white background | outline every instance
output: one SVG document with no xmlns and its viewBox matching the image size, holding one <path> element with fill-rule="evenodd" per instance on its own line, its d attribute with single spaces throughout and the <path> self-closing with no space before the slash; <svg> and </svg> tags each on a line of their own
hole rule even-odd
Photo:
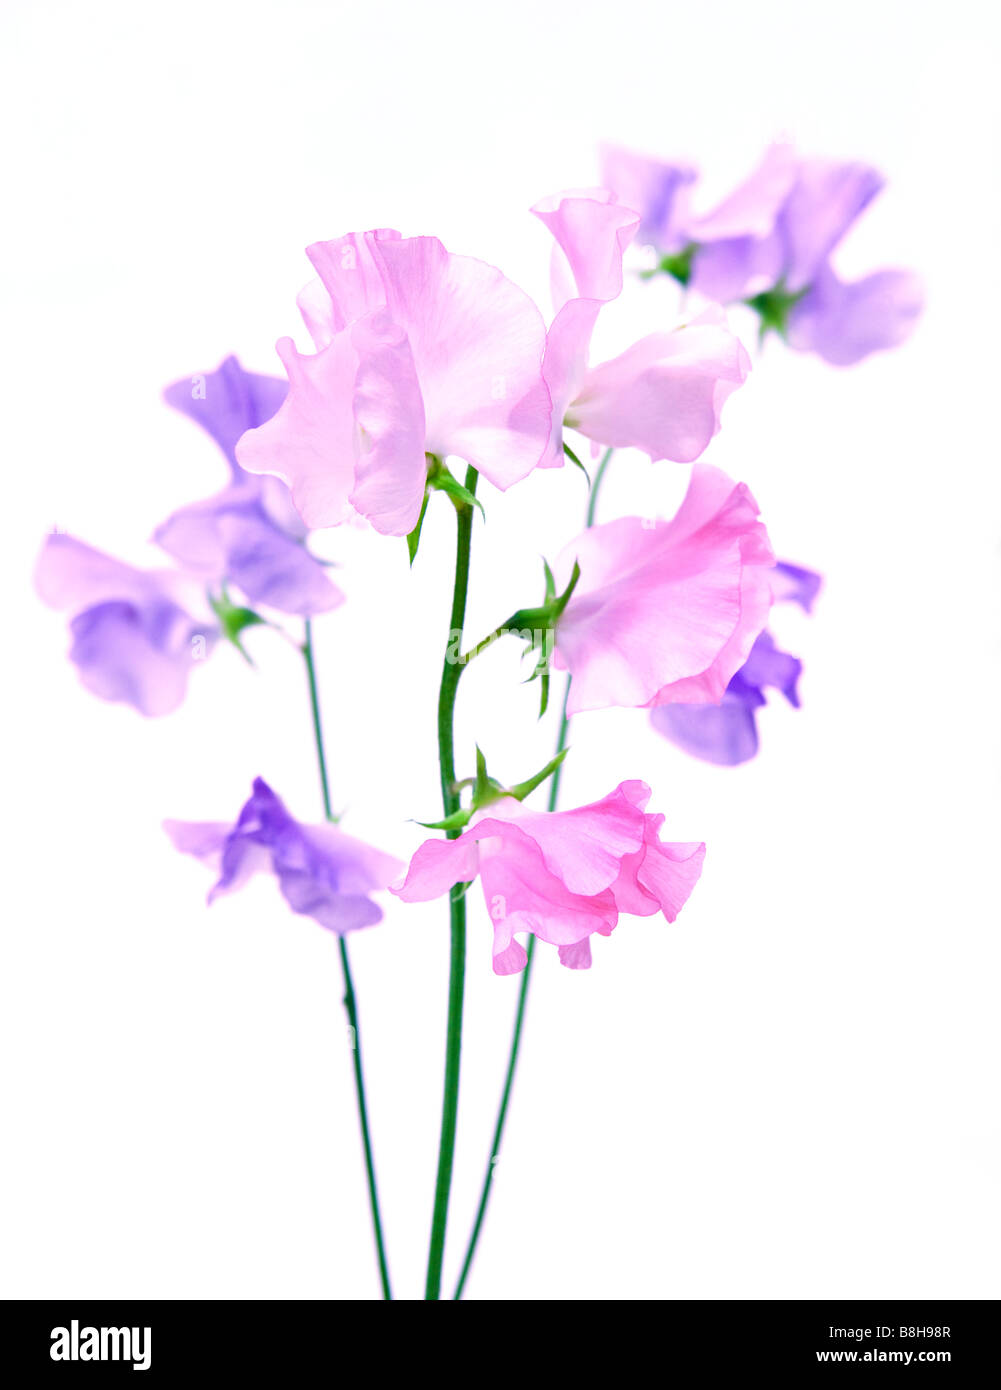
<svg viewBox="0 0 1001 1390">
<path fill-rule="evenodd" d="M 39 541 L 55 524 L 136 562 L 154 562 L 143 540 L 170 509 L 221 486 L 225 468 L 210 442 L 159 403 L 161 385 L 238 352 L 249 367 L 279 371 L 273 340 L 299 328 L 293 297 L 308 276 L 304 245 L 355 228 L 390 225 L 499 264 L 547 307 L 548 236 L 526 208 L 547 192 L 596 181 L 599 139 L 698 160 L 721 190 L 783 132 L 810 152 L 874 161 L 891 183 L 842 250 L 845 270 L 911 264 L 927 277 L 929 310 L 908 347 L 842 372 L 769 343 L 707 456 L 753 487 L 779 553 L 825 571 L 828 584 L 812 620 L 784 610 L 775 627 L 806 663 L 801 713 L 772 703 L 761 720 L 763 755 L 741 770 L 689 761 L 630 711 L 585 716 L 574 729 L 564 805 L 600 797 L 624 777 L 646 777 L 674 838 L 708 840 L 706 874 L 677 925 L 626 919 L 586 974 L 565 971 L 541 948 L 511 1120 L 471 1298 L 998 1297 L 1000 1123 L 997 1110 L 998 467 L 996 428 L 998 244 L 996 18 L 987 4 L 800 3 L 188 4 L 6 4 L 0 77 L 9 157 L 4 175 L 5 603 L 2 1290 L 10 1296 L 360 1298 L 377 1293 L 333 938 L 285 910 L 270 880 L 205 912 L 206 871 L 170 849 L 159 820 L 234 816 L 258 772 L 305 818 L 320 818 L 303 679 L 293 651 L 268 633 L 250 634 L 257 673 L 227 650 L 195 675 L 183 710 L 156 723 L 89 697 L 65 660 L 65 623 L 34 600 L 29 576 Z M 350 601 L 316 632 L 335 795 L 349 830 L 406 856 L 437 809 L 434 709 L 452 549 L 450 509 L 438 500 L 412 575 L 402 543 L 354 531 L 320 537 Z M 435 1165 L 447 972 L 446 907 L 389 905 L 385 924 L 352 940 L 391 1261 L 400 1296 L 420 1293 Z M 489 524 L 477 527 L 469 627 L 476 636 L 540 594 L 541 566 L 583 523 L 584 480 L 570 468 L 485 497 Z M 449 1271 L 454 1271 L 485 1162 L 518 981 L 491 975 L 487 913 L 473 889 L 465 1053 Z M 527 776 L 550 755 L 554 719 L 535 724 L 536 687 L 519 688 L 517 651 L 499 647 L 468 673 L 460 694 L 459 747 L 467 771 L 475 738 L 505 781 Z M 601 500 L 603 516 L 669 509 L 687 470 L 622 457 Z M 602 327 L 611 350 L 671 320 L 677 300 L 633 281 Z"/>
</svg>

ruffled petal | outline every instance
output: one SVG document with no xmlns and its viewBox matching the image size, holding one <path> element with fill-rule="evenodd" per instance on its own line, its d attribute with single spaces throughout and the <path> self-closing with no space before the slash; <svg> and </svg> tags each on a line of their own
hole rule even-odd
<svg viewBox="0 0 1001 1390">
<path fill-rule="evenodd" d="M 454 455 L 466 461 L 502 490 L 526 476 L 541 460 L 549 442 L 551 401 L 542 373 L 546 334 L 542 317 L 530 299 L 492 266 L 465 256 L 450 255 L 435 237 L 379 242 L 375 249 L 381 262 L 390 316 L 405 330 L 412 349 L 426 414 L 426 450 L 440 457 Z"/>
<path fill-rule="evenodd" d="M 454 840 L 431 839 L 424 842 L 415 852 L 404 876 L 390 886 L 390 890 L 405 902 L 427 901 L 439 897 L 456 884 L 473 881 L 479 870 L 479 855 L 476 840 L 465 834 Z"/>
<path fill-rule="evenodd" d="M 671 163 L 639 155 L 619 147 L 607 146 L 601 150 L 602 183 L 614 191 L 622 204 L 637 211 L 641 218 L 637 234 L 639 242 L 654 245 L 663 253 L 670 254 L 683 250 L 687 244 L 691 189 L 698 176 L 694 167 L 684 163 Z"/>
<path fill-rule="evenodd" d="M 335 526 L 351 516 L 349 498 L 355 483 L 356 435 L 353 406 L 358 359 L 349 330 L 335 336 L 326 347 L 314 355 L 300 355 L 291 339 L 281 339 L 276 347 L 288 374 L 290 385 L 287 399 L 271 422 L 244 434 L 235 449 L 240 465 L 252 474 L 269 474 L 282 478 L 290 487 L 295 507 L 309 527 Z"/>
<path fill-rule="evenodd" d="M 741 342 L 728 328 L 723 311 L 711 307 L 687 325 L 672 332 L 649 335 L 612 360 L 588 370 L 583 388 L 571 408 L 566 422 L 599 443 L 613 447 L 637 447 L 656 459 L 691 462 L 700 456 L 719 429 L 721 411 L 726 399 L 746 378 L 751 362 Z"/>
<path fill-rule="evenodd" d="M 774 559 L 752 495 L 743 484 L 735 484 L 718 469 L 699 464 L 693 471 L 686 498 L 672 522 L 652 524 L 640 518 L 625 518 L 587 530 L 566 548 L 554 566 L 558 583 L 565 581 L 576 558 L 582 574 L 556 629 L 554 664 L 572 673 L 568 712 L 614 706 L 635 707 L 672 701 L 718 701 L 764 626 L 771 603 L 769 574 Z"/>
<path fill-rule="evenodd" d="M 379 241 L 400 240 L 400 233 L 391 229 L 377 229 L 369 232 L 352 234 L 307 246 L 306 253 L 318 273 L 319 283 L 313 282 L 300 294 L 298 303 L 305 322 L 318 348 L 326 346 L 335 335 L 371 312 L 385 306 L 386 296 L 381 267 L 373 249 Z"/>
<path fill-rule="evenodd" d="M 790 314 L 787 337 L 790 345 L 799 350 L 815 352 L 828 363 L 840 366 L 853 365 L 874 352 L 900 346 L 912 332 L 923 309 L 924 295 L 921 280 L 911 272 L 895 270 L 878 271 L 854 282 L 843 282 L 828 266 L 817 276 L 806 295 L 794 306 Z"/>
<path fill-rule="evenodd" d="M 540 201 L 531 209 L 552 234 L 557 244 L 554 248 L 554 308 L 558 311 L 571 298 L 593 299 L 605 303 L 617 298 L 623 287 L 622 256 L 636 233 L 640 218 L 638 213 L 616 201 L 614 195 L 606 188 L 557 195 Z"/>
<path fill-rule="evenodd" d="M 382 312 L 358 323 L 351 332 L 358 358 L 353 407 L 360 434 L 355 485 L 350 498 L 352 505 L 382 534 L 406 535 L 416 527 L 424 499 L 427 470 L 425 447 L 425 414 L 411 347 L 403 331 Z"/>
</svg>

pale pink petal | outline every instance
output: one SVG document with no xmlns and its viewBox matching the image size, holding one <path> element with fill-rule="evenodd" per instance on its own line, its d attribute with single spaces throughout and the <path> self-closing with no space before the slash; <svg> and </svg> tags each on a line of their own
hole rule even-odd
<svg viewBox="0 0 1001 1390">
<path fill-rule="evenodd" d="M 543 373 L 552 399 L 552 429 L 543 467 L 561 466 L 564 462 L 563 423 L 573 401 L 584 387 L 591 339 L 597 317 L 604 304 L 620 294 L 623 282 L 622 263 L 624 252 L 638 225 L 638 215 L 617 203 L 609 191 L 600 189 L 560 195 L 543 200 L 532 209 L 557 239 L 553 254 L 553 293 L 556 315 L 547 338 Z"/>
<path fill-rule="evenodd" d="M 493 973 L 503 976 L 520 972 L 527 964 L 527 954 L 525 948 L 512 935 L 510 923 L 496 923 L 493 950 Z"/>
<path fill-rule="evenodd" d="M 694 469 L 686 498 L 673 521 L 649 523 L 639 518 L 625 518 L 587 530 L 564 550 L 554 567 L 558 583 L 565 583 L 575 560 L 580 564 L 581 576 L 557 628 L 554 664 L 571 672 L 569 713 L 611 706 L 639 707 L 675 699 L 718 700 L 763 627 L 771 601 L 769 578 L 773 557 L 751 493 L 718 470 L 701 464 Z"/>
<path fill-rule="evenodd" d="M 721 410 L 726 399 L 746 378 L 751 362 L 739 339 L 728 329 L 723 311 L 713 308 L 674 332 L 651 334 L 615 358 L 588 371 L 583 388 L 568 412 L 567 423 L 599 443 L 613 447 L 637 447 L 654 458 L 690 463 L 700 456 L 719 429 Z"/>
<path fill-rule="evenodd" d="M 464 835 L 454 840 L 431 839 L 424 842 L 416 851 L 404 876 L 389 889 L 406 902 L 428 901 L 442 895 L 455 884 L 472 881 L 479 871 L 479 854 L 475 840 Z"/>
<path fill-rule="evenodd" d="M 316 355 L 300 355 L 289 337 L 279 341 L 276 347 L 289 376 L 290 390 L 278 413 L 263 425 L 244 434 L 236 446 L 237 462 L 250 473 L 280 476 L 290 487 L 294 504 L 308 527 L 314 528 L 338 525 L 351 515 L 349 498 L 355 483 L 356 437 L 353 407 L 358 358 L 349 330 L 338 334 Z"/>
<path fill-rule="evenodd" d="M 637 785 L 650 794 L 645 784 L 625 783 L 600 801 L 568 811 L 548 812 L 534 811 L 510 797 L 497 803 L 473 820 L 466 834 L 475 836 L 496 835 L 511 841 L 510 829 L 514 828 L 538 847 L 548 872 L 560 880 L 572 894 L 594 895 L 607 888 L 616 878 L 621 855 L 637 850 L 643 839 L 643 815 L 635 798 Z"/>
<path fill-rule="evenodd" d="M 560 963 L 571 969 L 590 969 L 592 964 L 592 957 L 589 937 L 567 946 L 560 946 L 558 951 Z"/>
<path fill-rule="evenodd" d="M 353 409 L 360 433 L 355 486 L 350 499 L 353 506 L 382 534 L 406 535 L 416 526 L 424 499 L 427 469 L 424 445 L 425 424 L 424 409 L 410 345 L 403 331 L 380 312 L 354 326 L 351 336 L 358 356 Z"/>
<path fill-rule="evenodd" d="M 608 189 L 595 189 L 557 195 L 540 201 L 532 209 L 553 235 L 558 247 L 554 249 L 554 306 L 557 311 L 572 297 L 609 302 L 621 293 L 623 282 L 622 262 L 624 253 L 634 236 L 640 220 L 637 213 L 617 202 Z"/>
<path fill-rule="evenodd" d="M 573 893 L 561 878 L 551 872 L 538 845 L 530 836 L 516 830 L 500 838 L 490 838 L 482 843 L 480 857 L 481 882 L 489 914 L 494 925 L 495 950 L 507 950 L 515 933 L 530 932 L 550 944 L 571 944 L 594 932 L 614 928 L 617 915 L 613 898 L 607 890 L 593 894 Z"/>
<path fill-rule="evenodd" d="M 706 849 L 704 843 L 673 844 L 661 842 L 654 835 L 651 839 L 645 856 L 637 872 L 638 883 L 654 896 L 668 922 L 674 922 L 687 901 L 702 872 Z"/>
<path fill-rule="evenodd" d="M 373 248 L 382 265 L 390 315 L 405 329 L 411 345 L 424 402 L 427 451 L 441 457 L 453 455 L 465 460 L 501 490 L 524 477 L 540 462 L 549 441 L 552 403 L 541 372 L 546 339 L 544 323 L 534 303 L 495 268 L 470 257 L 450 255 L 436 238 L 424 237 L 380 242 Z"/>
<path fill-rule="evenodd" d="M 305 251 L 319 275 L 319 286 L 314 281 L 303 290 L 298 301 L 304 319 L 318 347 L 325 346 L 333 336 L 369 313 L 384 306 L 386 298 L 381 269 L 373 252 L 373 245 L 379 241 L 400 239 L 400 234 L 392 229 L 378 229 L 363 233 L 352 233 L 342 237 L 310 245 Z"/>
</svg>

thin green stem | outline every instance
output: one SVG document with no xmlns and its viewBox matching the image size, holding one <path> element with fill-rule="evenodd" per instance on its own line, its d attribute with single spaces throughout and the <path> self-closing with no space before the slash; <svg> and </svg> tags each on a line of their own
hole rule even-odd
<svg viewBox="0 0 1001 1390">
<path fill-rule="evenodd" d="M 457 1126 L 466 943 L 465 884 L 452 888 L 449 897 L 450 929 L 450 961 L 445 1068 L 439 1154 L 429 1250 L 425 1300 L 439 1300 Z M 460 800 L 456 785 L 454 750 L 454 712 L 456 695 L 464 664 L 445 654 L 438 703 L 438 747 L 443 810 L 446 818 L 459 808 Z M 454 499 L 457 515 L 456 560 L 448 642 L 450 652 L 460 650 L 468 587 L 473 518 L 473 503 Z M 473 498 L 478 478 L 476 469 L 469 467 L 464 486 Z M 452 840 L 461 833 L 458 829 L 445 832 Z"/>
<path fill-rule="evenodd" d="M 487 1166 L 476 1216 L 469 1239 L 461 1272 L 453 1297 L 456 1301 L 461 1298 L 471 1267 L 485 1217 L 502 1140 L 519 1054 L 527 999 L 532 976 L 535 948 L 535 936 L 530 934 L 526 952 L 527 960 L 522 976 L 505 1080 L 493 1136 L 490 1159 Z M 594 525 L 598 493 L 614 451 L 610 447 L 602 457 L 590 490 L 586 519 L 587 529 Z M 566 746 L 570 722 L 568 708 L 571 680 L 567 676 L 555 751 L 559 754 Z M 554 771 L 550 784 L 547 811 L 554 812 L 558 804 L 562 767 L 561 763 Z"/>
<path fill-rule="evenodd" d="M 344 936 L 338 936 L 338 940 L 344 987 L 343 1002 L 349 1023 L 357 1104 L 364 1155 L 379 1273 L 384 1300 L 392 1300 L 392 1294 L 381 1219 L 367 1107 L 362 1061 L 359 1017 L 347 945 Z M 313 652 L 311 621 L 305 620 L 305 638 L 301 648 L 307 671 L 315 744 L 325 815 L 328 821 L 337 822 L 332 809 Z"/>
<path fill-rule="evenodd" d="M 305 634 L 304 641 L 301 648 L 306 667 L 308 681 L 314 738 L 325 816 L 328 821 L 336 821 L 337 817 L 333 813 L 330 794 L 329 781 L 322 728 L 312 640 L 312 622 L 308 617 L 304 622 Z"/>
<path fill-rule="evenodd" d="M 596 508 L 599 490 L 610 461 L 614 452 L 612 448 L 607 448 L 600 462 L 590 489 L 586 518 L 586 526 L 589 530 L 594 524 Z"/>
</svg>

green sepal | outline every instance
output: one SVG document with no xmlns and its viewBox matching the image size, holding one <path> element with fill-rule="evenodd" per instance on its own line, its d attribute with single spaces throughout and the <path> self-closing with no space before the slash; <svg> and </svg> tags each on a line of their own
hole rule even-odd
<svg viewBox="0 0 1001 1390">
<path fill-rule="evenodd" d="M 480 500 L 452 475 L 446 466 L 435 458 L 428 470 L 427 485 L 428 491 L 433 490 L 444 492 L 450 497 L 457 508 L 476 506 L 485 520 L 485 511 Z"/>
<path fill-rule="evenodd" d="M 467 825 L 473 809 L 460 808 L 444 819 L 434 822 L 426 822 L 416 821 L 415 823 L 427 829 L 448 831 L 457 829 L 461 830 Z"/>
<path fill-rule="evenodd" d="M 493 778 L 488 774 L 485 756 L 477 744 L 476 751 L 476 775 L 472 795 L 472 809 L 477 810 L 492 803 L 507 794 L 505 789 Z"/>
<path fill-rule="evenodd" d="M 646 280 L 653 279 L 659 274 L 666 274 L 675 280 L 683 287 L 687 287 L 691 280 L 694 259 L 698 249 L 697 243 L 690 243 L 682 251 L 662 256 L 655 267 L 640 271 L 640 277 Z"/>
<path fill-rule="evenodd" d="M 240 641 L 240 634 L 248 627 L 266 624 L 266 619 L 248 607 L 233 604 L 223 584 L 219 595 L 215 596 L 209 591 L 207 596 L 210 605 L 219 622 L 223 637 L 233 645 L 250 665 L 254 663 Z"/>
<path fill-rule="evenodd" d="M 521 801 L 551 776 L 562 763 L 569 752 L 569 748 L 564 748 L 540 771 L 532 777 L 508 789 L 506 794 Z"/>
<path fill-rule="evenodd" d="M 563 450 L 565 454 L 574 465 L 578 467 L 585 477 L 590 487 L 591 481 L 589 473 L 580 459 L 570 446 L 564 440 L 563 445 Z"/>
<path fill-rule="evenodd" d="M 784 341 L 787 336 L 789 315 L 794 307 L 805 295 L 806 289 L 791 293 L 785 289 L 784 283 L 780 282 L 770 290 L 744 300 L 745 304 L 757 312 L 760 320 L 759 341 L 763 341 L 770 331 L 776 332 Z"/>
<path fill-rule="evenodd" d="M 406 537 L 410 564 L 412 568 L 418 550 L 423 523 L 427 509 L 430 492 L 426 489 L 417 523 L 412 531 Z"/>
</svg>

